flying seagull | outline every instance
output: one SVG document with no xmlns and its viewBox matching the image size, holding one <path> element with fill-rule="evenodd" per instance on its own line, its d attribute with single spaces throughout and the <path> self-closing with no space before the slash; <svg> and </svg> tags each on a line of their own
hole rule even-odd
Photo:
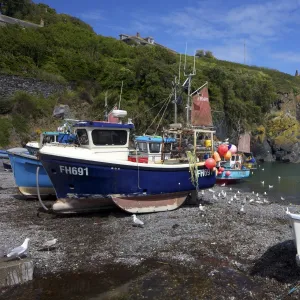
<svg viewBox="0 0 300 300">
<path fill-rule="evenodd" d="M 137 218 L 135 214 L 133 214 L 133 218 L 134 226 L 143 227 L 144 226 L 144 222 Z"/>
<path fill-rule="evenodd" d="M 6 256 L 9 258 L 17 258 L 21 259 L 22 254 L 23 255 L 26 255 L 27 253 L 29 238 L 26 238 L 22 245 L 15 248 L 9 252 Z"/>
<path fill-rule="evenodd" d="M 226 186 L 226 183 L 224 183 L 221 185 L 222 187 Z"/>
<path fill-rule="evenodd" d="M 45 242 L 42 246 L 42 249 L 48 249 L 49 252 L 49 249 L 53 247 L 57 242 L 57 239 L 51 239 L 53 240 L 49 240 Z"/>
</svg>

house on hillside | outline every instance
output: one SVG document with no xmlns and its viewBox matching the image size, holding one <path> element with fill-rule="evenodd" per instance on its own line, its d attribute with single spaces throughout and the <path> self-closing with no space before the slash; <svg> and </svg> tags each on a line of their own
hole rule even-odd
<svg viewBox="0 0 300 300">
<path fill-rule="evenodd" d="M 18 25 L 24 28 L 40 28 L 44 26 L 44 23 L 42 19 L 40 25 L 33 23 L 29 22 L 14 18 L 10 17 L 0 14 L 0 26 L 14 25 Z"/>
<path fill-rule="evenodd" d="M 120 40 L 125 42 L 129 44 L 148 45 L 154 45 L 165 49 L 175 54 L 179 54 L 177 52 L 167 47 L 155 42 L 153 37 L 148 37 L 142 38 L 138 32 L 137 33 L 135 36 L 133 36 L 125 34 L 120 34 Z"/>
</svg>

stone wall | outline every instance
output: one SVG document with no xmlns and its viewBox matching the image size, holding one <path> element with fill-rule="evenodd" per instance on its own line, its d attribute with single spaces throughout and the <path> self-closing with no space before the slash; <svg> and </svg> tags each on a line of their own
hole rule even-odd
<svg viewBox="0 0 300 300">
<path fill-rule="evenodd" d="M 18 76 L 8 75 L 0 75 L 0 97 L 7 97 L 13 94 L 18 91 L 23 91 L 32 94 L 41 94 L 45 97 L 49 96 L 56 93 L 60 93 L 67 89 L 70 89 L 70 87 L 62 84 L 50 82 L 43 81 L 33 78 L 26 78 Z"/>
</svg>

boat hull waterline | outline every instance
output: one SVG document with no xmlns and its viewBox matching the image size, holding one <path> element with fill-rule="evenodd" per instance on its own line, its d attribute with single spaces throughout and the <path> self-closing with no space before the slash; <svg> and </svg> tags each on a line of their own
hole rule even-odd
<svg viewBox="0 0 300 300">
<path fill-rule="evenodd" d="M 55 191 L 49 177 L 48 176 L 41 163 L 35 156 L 26 154 L 18 154 L 9 152 L 9 156 L 12 167 L 16 185 L 17 185 L 22 195 L 26 196 L 30 196 L 37 197 L 36 178 L 36 171 L 38 166 L 40 167 L 39 174 L 39 181 L 40 193 L 43 197 L 52 195 L 51 196 L 55 195 Z"/>
<path fill-rule="evenodd" d="M 122 163 L 123 162 L 92 161 L 81 159 L 54 156 L 49 154 L 40 153 L 40 159 L 55 188 L 59 205 L 53 205 L 53 211 L 60 211 L 72 210 L 73 205 L 75 210 L 80 210 L 80 207 L 85 208 L 85 201 L 90 209 L 95 208 L 107 207 L 109 203 L 114 204 L 129 212 L 145 212 L 163 211 L 175 209 L 182 205 L 185 199 L 191 191 L 196 189 L 190 180 L 189 165 L 168 167 L 160 165 L 156 166 L 139 163 L 128 162 Z M 215 172 L 208 169 L 204 166 L 198 166 L 199 179 L 198 177 L 199 189 L 204 189 L 212 187 L 216 182 Z M 92 203 L 95 203 L 94 208 Z"/>
</svg>

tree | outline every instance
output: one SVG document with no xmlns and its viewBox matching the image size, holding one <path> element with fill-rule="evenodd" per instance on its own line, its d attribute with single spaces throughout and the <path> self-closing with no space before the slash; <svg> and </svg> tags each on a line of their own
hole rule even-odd
<svg viewBox="0 0 300 300">
<path fill-rule="evenodd" d="M 210 51 L 206 51 L 205 53 L 205 57 L 208 58 L 215 58 L 212 52 Z"/>
<path fill-rule="evenodd" d="M 195 56 L 200 58 L 205 56 L 205 54 L 204 50 L 200 49 L 202 50 L 197 50 Z"/>
</svg>

